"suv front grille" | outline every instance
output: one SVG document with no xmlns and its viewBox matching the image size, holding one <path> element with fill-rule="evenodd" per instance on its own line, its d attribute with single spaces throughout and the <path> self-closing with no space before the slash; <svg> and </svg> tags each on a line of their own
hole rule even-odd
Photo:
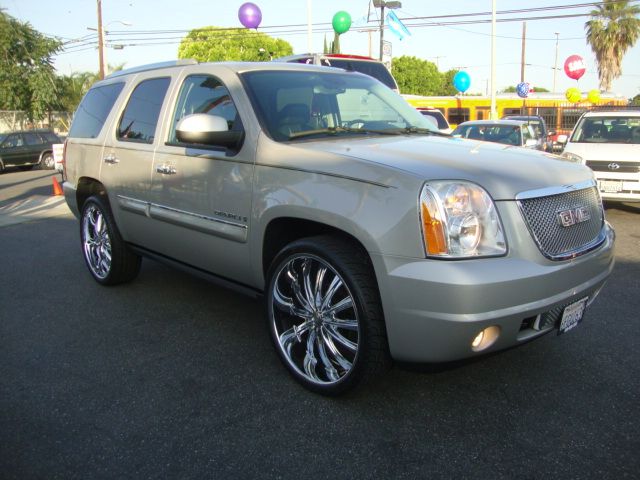
<svg viewBox="0 0 640 480">
<path fill-rule="evenodd" d="M 594 171 L 602 172 L 623 173 L 636 173 L 640 172 L 640 162 L 632 161 L 615 161 L 611 160 L 607 161 L 595 160 L 589 160 L 585 164 Z"/>
<path fill-rule="evenodd" d="M 518 203 L 524 218 L 541 252 L 548 258 L 555 260 L 561 260 L 578 256 L 591 250 L 604 241 L 604 215 L 598 192 L 595 186 L 591 183 L 585 188 L 568 191 L 565 187 L 562 193 L 550 194 L 538 196 L 530 196 L 526 194 L 518 196 Z"/>
</svg>

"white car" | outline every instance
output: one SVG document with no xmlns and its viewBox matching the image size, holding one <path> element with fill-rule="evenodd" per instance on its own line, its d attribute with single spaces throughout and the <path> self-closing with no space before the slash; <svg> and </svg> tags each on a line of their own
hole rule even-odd
<svg viewBox="0 0 640 480">
<path fill-rule="evenodd" d="M 640 202 L 640 110 L 626 110 L 624 111 L 602 111 L 585 113 L 579 120 L 570 136 L 560 136 L 559 141 L 566 144 L 562 156 L 567 159 L 590 167 L 594 172 L 603 200 Z"/>
</svg>

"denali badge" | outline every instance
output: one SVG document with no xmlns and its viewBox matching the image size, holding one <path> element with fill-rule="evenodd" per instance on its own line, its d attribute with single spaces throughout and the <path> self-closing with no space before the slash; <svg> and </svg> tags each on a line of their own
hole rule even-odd
<svg viewBox="0 0 640 480">
<path fill-rule="evenodd" d="M 562 227 L 567 227 L 590 220 L 590 213 L 588 207 L 580 206 L 569 209 L 560 211 L 557 214 L 559 222 Z"/>
</svg>

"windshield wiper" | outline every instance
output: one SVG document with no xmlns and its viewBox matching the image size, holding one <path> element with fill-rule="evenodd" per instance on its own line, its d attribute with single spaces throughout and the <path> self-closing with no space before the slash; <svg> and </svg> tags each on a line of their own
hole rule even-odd
<svg viewBox="0 0 640 480">
<path fill-rule="evenodd" d="M 398 129 L 401 133 L 416 134 L 433 135 L 449 137 L 452 135 L 446 133 L 421 127 L 409 126 L 402 129 Z"/>
<path fill-rule="evenodd" d="M 377 134 L 384 135 L 398 135 L 404 133 L 403 131 L 399 131 L 396 129 L 392 129 L 380 130 L 360 128 L 342 127 L 328 127 L 326 128 L 296 132 L 290 134 L 288 139 L 292 139 L 321 134 L 326 134 L 335 135 L 341 133 Z"/>
</svg>

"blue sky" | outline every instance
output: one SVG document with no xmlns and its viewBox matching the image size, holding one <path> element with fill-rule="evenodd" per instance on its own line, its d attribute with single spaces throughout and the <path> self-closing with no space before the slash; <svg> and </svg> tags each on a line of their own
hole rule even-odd
<svg viewBox="0 0 640 480">
<path fill-rule="evenodd" d="M 462 67 L 472 77 L 470 92 L 486 93 L 490 76 L 490 51 L 491 25 L 487 24 L 410 27 L 411 36 L 400 41 L 386 30 L 385 39 L 393 41 L 393 56 L 410 55 L 437 63 L 441 71 Z M 241 27 L 237 14 L 243 1 L 185 0 L 170 2 L 147 0 L 103 0 L 103 22 L 113 34 L 107 35 L 107 40 L 115 40 L 117 33 L 157 30 L 186 30 L 211 25 L 226 27 Z M 558 64 L 560 70 L 567 56 L 574 54 L 582 56 L 587 64 L 587 71 L 577 84 L 559 70 L 556 79 L 557 91 L 564 92 L 569 86 L 578 86 L 583 92 L 598 87 L 595 59 L 585 41 L 584 24 L 588 17 L 527 21 L 526 66 L 525 78 L 530 84 L 552 89 L 556 45 L 555 32 L 559 33 Z M 93 33 L 86 28 L 97 26 L 96 2 L 92 0 L 1 0 L 0 5 L 10 15 L 27 22 L 41 32 L 67 40 L 80 39 Z M 253 0 L 261 8 L 263 16 L 261 28 L 295 24 L 300 26 L 294 34 L 281 29 L 266 29 L 262 31 L 291 42 L 295 53 L 307 52 L 307 0 Z M 498 89 L 517 84 L 520 78 L 522 20 L 497 24 L 497 70 L 496 85 Z M 367 0 L 311 0 L 311 17 L 314 28 L 312 43 L 314 51 L 322 51 L 324 32 L 331 28 L 330 23 L 335 12 L 346 10 L 357 24 L 364 21 L 368 6 Z M 491 0 L 403 0 L 401 9 L 395 11 L 399 18 L 450 15 L 491 11 Z M 175 59 L 181 33 L 163 34 L 165 45 L 126 46 L 123 50 L 106 49 L 107 62 L 111 64 L 124 63 L 126 67 Z M 640 45 L 636 44 L 625 56 L 622 77 L 613 83 L 613 91 L 631 98 L 640 92 Z M 61 53 L 56 58 L 56 68 L 63 74 L 79 71 L 98 71 L 97 50 L 90 48 L 78 51 Z M 369 33 L 352 30 L 341 36 L 342 52 L 367 55 L 378 56 L 378 32 Z M 539 0 L 532 2 L 517 0 L 497 0 L 497 11 L 585 3 L 587 0 Z M 538 13 L 537 16 L 588 13 L 591 7 Z M 518 14 L 504 14 L 497 18 L 522 17 Z M 468 19 L 472 17 L 439 19 L 443 21 Z M 377 19 L 378 12 L 372 9 L 371 20 Z M 123 26 L 120 21 L 129 22 L 132 26 Z"/>
</svg>

